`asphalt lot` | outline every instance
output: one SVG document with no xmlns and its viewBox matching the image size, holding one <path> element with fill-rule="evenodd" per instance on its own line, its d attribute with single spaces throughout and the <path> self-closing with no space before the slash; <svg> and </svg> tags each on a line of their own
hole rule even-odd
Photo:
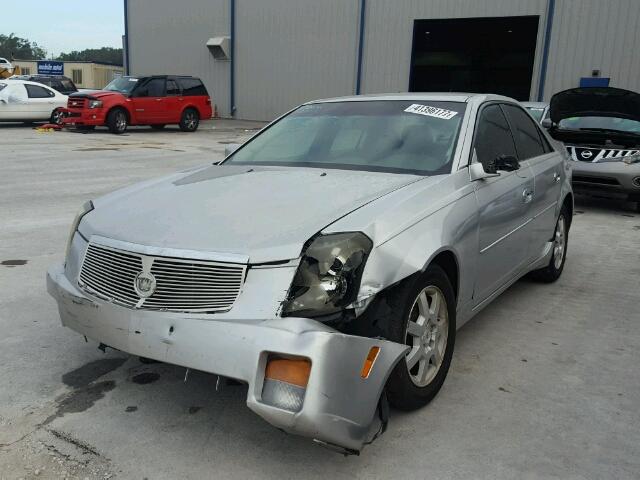
<svg viewBox="0 0 640 480">
<path fill-rule="evenodd" d="M 106 133 L 39 133 L 20 125 L 0 125 L 0 438 L 0 478 L 112 478 L 135 479 L 217 478 L 288 478 L 523 479 L 637 479 L 640 475 L 640 248 L 640 216 L 625 204 L 580 198 L 570 236 L 568 259 L 563 276 L 555 285 L 540 285 L 523 279 L 459 331 L 452 367 L 441 393 L 427 408 L 410 414 L 393 412 L 388 432 L 357 457 L 346 458 L 272 428 L 245 407 L 245 387 L 232 385 L 216 393 L 214 376 L 192 371 L 185 384 L 185 369 L 163 364 L 141 364 L 138 359 L 114 351 L 103 352 L 60 324 L 55 302 L 45 293 L 45 268 L 62 257 L 72 217 L 83 202 L 123 185 L 222 158 L 224 144 L 248 138 L 257 124 L 224 121 L 207 123 L 196 134 L 135 128 L 124 137 Z"/>
</svg>

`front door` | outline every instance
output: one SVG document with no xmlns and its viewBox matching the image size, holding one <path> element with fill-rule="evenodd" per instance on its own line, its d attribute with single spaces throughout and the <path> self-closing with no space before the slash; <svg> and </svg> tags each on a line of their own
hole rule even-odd
<svg viewBox="0 0 640 480">
<path fill-rule="evenodd" d="M 523 162 L 519 169 L 511 172 L 500 172 L 499 176 L 475 182 L 475 192 L 479 209 L 478 268 L 474 292 L 474 303 L 477 305 L 512 279 L 529 258 L 530 211 L 534 185 L 533 174 L 527 162 Z M 491 103 L 481 111 L 478 122 L 474 142 L 475 155 L 480 162 L 488 162 L 502 155 L 517 157 L 513 136 L 500 105 Z"/>
<path fill-rule="evenodd" d="M 165 90 L 165 78 L 151 78 L 144 84 L 137 88 L 132 99 L 136 124 L 157 124 L 164 123 L 167 113 Z"/>
</svg>

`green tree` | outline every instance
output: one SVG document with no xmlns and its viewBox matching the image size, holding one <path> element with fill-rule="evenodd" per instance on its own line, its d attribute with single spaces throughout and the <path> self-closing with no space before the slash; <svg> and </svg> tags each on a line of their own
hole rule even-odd
<svg viewBox="0 0 640 480">
<path fill-rule="evenodd" d="M 16 35 L 12 33 L 8 35 L 0 34 L 0 56 L 9 59 L 13 58 L 26 60 L 41 59 L 46 58 L 46 51 L 36 43 L 20 37 L 14 36 Z"/>
<path fill-rule="evenodd" d="M 80 51 L 72 51 L 68 53 L 61 53 L 56 60 L 65 61 L 82 61 L 99 62 L 123 66 L 123 50 L 120 48 L 104 47 L 97 49 L 87 49 Z"/>
</svg>

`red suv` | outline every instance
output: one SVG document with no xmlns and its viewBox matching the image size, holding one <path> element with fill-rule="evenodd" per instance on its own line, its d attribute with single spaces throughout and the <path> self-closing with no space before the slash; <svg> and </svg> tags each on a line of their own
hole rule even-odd
<svg viewBox="0 0 640 480">
<path fill-rule="evenodd" d="M 125 132 L 128 125 L 148 125 L 158 130 L 169 124 L 178 124 L 182 131 L 192 132 L 197 130 L 200 119 L 207 119 L 212 117 L 211 99 L 204 85 L 200 79 L 188 76 L 164 76 L 137 77 L 129 76 L 116 78 L 102 90 L 93 92 L 79 92 L 69 96 L 63 124 L 89 130 L 102 125 L 107 126 L 112 133 L 121 134 Z"/>
</svg>

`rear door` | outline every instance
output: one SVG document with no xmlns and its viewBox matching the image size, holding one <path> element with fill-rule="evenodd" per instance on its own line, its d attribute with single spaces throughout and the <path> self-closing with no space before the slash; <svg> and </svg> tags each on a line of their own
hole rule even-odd
<svg viewBox="0 0 640 480">
<path fill-rule="evenodd" d="M 474 293 L 474 304 L 479 304 L 510 281 L 518 273 L 529 257 L 529 230 L 531 203 L 531 196 L 534 186 L 533 173 L 526 161 L 517 170 L 509 172 L 501 171 L 499 176 L 485 179 L 475 182 L 475 192 L 479 209 L 478 268 Z M 495 102 L 484 106 L 479 114 L 473 143 L 475 160 L 480 162 L 491 161 L 502 155 L 517 157 L 515 144 L 510 127 L 500 105 Z"/>
<path fill-rule="evenodd" d="M 28 110 L 30 120 L 48 120 L 50 117 L 53 110 L 57 107 L 56 92 L 50 88 L 40 85 L 35 85 L 25 84 L 24 86 L 27 92 L 27 112 Z"/>
<path fill-rule="evenodd" d="M 165 112 L 166 116 L 165 119 L 166 123 L 179 123 L 181 115 L 184 98 L 180 87 L 175 79 L 169 78 L 167 80 L 166 87 Z"/>
<path fill-rule="evenodd" d="M 562 157 L 553 150 L 540 131 L 539 127 L 521 107 L 514 105 L 504 105 L 503 108 L 511 125 L 520 162 L 527 162 L 532 170 L 534 177 L 534 191 L 532 201 L 532 218 L 530 244 L 531 260 L 541 256 L 547 242 L 551 241 L 555 228 L 557 208 L 561 193 Z"/>
<path fill-rule="evenodd" d="M 132 100 L 136 124 L 157 124 L 165 122 L 167 115 L 165 89 L 166 78 L 150 78 L 148 81 L 136 88 Z"/>
</svg>

